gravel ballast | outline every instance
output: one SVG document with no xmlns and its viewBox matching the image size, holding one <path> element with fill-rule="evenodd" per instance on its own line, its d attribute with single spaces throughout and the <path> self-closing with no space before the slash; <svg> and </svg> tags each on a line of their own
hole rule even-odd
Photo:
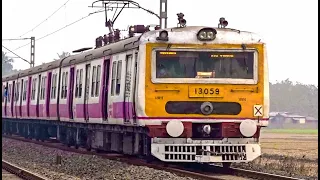
<svg viewBox="0 0 320 180">
<path fill-rule="evenodd" d="M 157 180 L 193 180 L 193 178 L 187 177 L 182 177 L 172 173 L 141 166 L 136 166 L 116 161 L 105 159 L 92 155 L 86 155 L 68 152 L 35 144 L 4 138 L 2 138 L 2 159 L 50 179 L 55 180 L 85 180 L 103 180 L 126 179 L 130 180 L 133 179 L 150 180 L 148 179 Z M 57 155 L 61 156 L 61 164 L 56 164 L 56 157 Z"/>
</svg>

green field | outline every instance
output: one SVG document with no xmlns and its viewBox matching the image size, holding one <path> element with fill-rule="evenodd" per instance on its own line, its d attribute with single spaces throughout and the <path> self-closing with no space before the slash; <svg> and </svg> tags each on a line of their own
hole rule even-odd
<svg viewBox="0 0 320 180">
<path fill-rule="evenodd" d="M 318 133 L 318 129 L 263 129 L 262 132 L 273 133 L 277 133 L 292 134 L 306 134 L 317 135 Z"/>
</svg>

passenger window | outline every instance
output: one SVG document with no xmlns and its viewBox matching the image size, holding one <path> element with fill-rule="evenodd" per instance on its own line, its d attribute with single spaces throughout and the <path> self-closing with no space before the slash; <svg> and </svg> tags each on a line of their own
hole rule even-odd
<svg viewBox="0 0 320 180">
<path fill-rule="evenodd" d="M 55 78 L 55 74 L 52 75 L 51 88 L 51 93 L 50 98 L 53 99 L 54 97 L 54 86 Z"/>
<path fill-rule="evenodd" d="M 116 72 L 116 62 L 113 62 L 112 69 L 112 75 L 111 90 L 111 94 L 113 97 L 114 93 L 115 86 Z"/>
<path fill-rule="evenodd" d="M 32 85 L 31 90 L 31 100 L 34 100 L 34 88 L 35 84 L 34 86 L 35 80 L 36 79 L 32 79 L 31 87 Z"/>
<path fill-rule="evenodd" d="M 120 60 L 117 65 L 117 72 L 116 87 L 116 95 L 119 95 L 120 93 L 121 78 L 121 73 L 122 65 L 122 61 Z"/>
<path fill-rule="evenodd" d="M 42 95 L 41 99 L 44 99 L 44 91 L 45 81 L 45 77 L 43 77 L 42 80 Z"/>
<path fill-rule="evenodd" d="M 54 95 L 55 91 L 54 93 L 55 89 L 54 91 L 55 83 L 55 75 L 54 73 L 52 77 L 52 81 L 51 84 L 52 82 L 51 87 L 51 99 L 54 99 Z"/>
<path fill-rule="evenodd" d="M 16 83 L 13 87 L 13 100 L 15 103 L 16 99 L 16 88 L 17 84 Z"/>
<path fill-rule="evenodd" d="M 31 96 L 31 100 L 35 100 L 35 96 L 36 88 L 37 78 L 34 78 L 32 81 L 32 89 Z"/>
<path fill-rule="evenodd" d="M 40 100 L 43 100 L 44 98 L 44 77 L 41 78 L 40 91 Z"/>
<path fill-rule="evenodd" d="M 96 66 L 93 66 L 92 75 L 92 80 L 91 93 L 91 97 L 94 97 L 95 88 L 96 76 Z"/>
<path fill-rule="evenodd" d="M 34 84 L 34 79 L 30 80 L 32 81 L 31 84 L 31 100 L 33 100 L 33 96 Z"/>
<path fill-rule="evenodd" d="M 75 97 L 77 98 L 78 97 L 79 85 L 79 70 L 77 70 L 76 73 L 76 84 Z"/>
<path fill-rule="evenodd" d="M 47 78 L 45 75 L 43 85 L 43 99 L 45 99 L 45 96 L 46 92 L 45 94 L 46 90 L 46 82 Z"/>
<path fill-rule="evenodd" d="M 57 95 L 56 97 L 57 91 L 57 74 L 55 74 L 54 81 L 54 85 L 53 83 L 54 87 L 54 93 L 53 98 L 56 99 Z"/>
<path fill-rule="evenodd" d="M 68 81 L 68 72 L 66 72 L 65 79 L 65 86 L 64 99 L 68 98 L 67 97 L 67 93 Z"/>
<path fill-rule="evenodd" d="M 83 78 L 82 80 L 83 74 L 83 69 L 80 69 L 80 73 L 79 84 L 79 93 L 78 97 L 81 98 L 82 94 L 82 84 Z"/>
<path fill-rule="evenodd" d="M 95 92 L 95 96 L 98 97 L 99 95 L 99 90 L 100 80 L 101 76 L 100 78 L 101 74 L 101 66 L 99 65 L 98 64 L 97 69 L 96 84 Z"/>
<path fill-rule="evenodd" d="M 11 85 L 10 83 L 8 90 L 8 94 L 7 92 L 8 96 L 8 101 L 10 104 L 11 98 Z"/>
<path fill-rule="evenodd" d="M 16 102 L 19 100 L 19 94 L 20 96 L 19 90 L 20 86 L 20 82 L 18 82 L 16 86 L 16 100 L 15 98 Z"/>
<path fill-rule="evenodd" d="M 43 78 L 42 76 L 40 83 L 40 95 L 39 96 L 41 97 L 39 97 L 41 101 L 42 97 L 42 88 L 43 84 L 42 86 L 43 82 Z"/>
<path fill-rule="evenodd" d="M 64 99 L 64 94 L 65 80 L 65 73 L 64 71 L 62 77 L 61 90 L 61 99 Z"/>
<path fill-rule="evenodd" d="M 25 82 L 24 80 L 24 84 L 23 87 L 24 85 L 23 90 L 23 101 L 26 101 L 26 97 L 27 87 L 28 80 L 26 80 Z"/>
</svg>

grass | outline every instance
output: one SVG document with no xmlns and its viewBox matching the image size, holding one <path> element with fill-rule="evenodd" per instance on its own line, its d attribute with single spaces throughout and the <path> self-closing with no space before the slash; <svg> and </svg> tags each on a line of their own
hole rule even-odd
<svg viewBox="0 0 320 180">
<path fill-rule="evenodd" d="M 281 171 L 287 173 L 283 175 L 291 176 L 293 175 L 295 176 L 300 175 L 298 176 L 311 177 L 317 177 L 318 171 L 317 166 L 318 168 L 317 163 L 308 163 L 302 162 L 291 157 L 284 156 L 283 159 L 279 160 L 271 159 L 261 157 L 251 163 L 255 166 L 259 166 L 262 167 L 270 172 L 274 172 L 273 173 Z"/>
<path fill-rule="evenodd" d="M 318 129 L 265 129 L 261 132 L 273 133 L 277 133 L 290 134 L 302 134 L 317 135 L 318 133 Z"/>
</svg>

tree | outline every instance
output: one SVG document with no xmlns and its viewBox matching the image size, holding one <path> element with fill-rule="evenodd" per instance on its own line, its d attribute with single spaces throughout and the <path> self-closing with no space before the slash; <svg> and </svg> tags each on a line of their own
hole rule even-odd
<svg viewBox="0 0 320 180">
<path fill-rule="evenodd" d="M 288 79 L 272 84 L 270 82 L 270 110 L 278 112 L 284 111 L 297 114 L 306 116 L 310 116 L 318 118 L 318 87 L 314 85 L 309 85 L 303 84 L 299 82 L 294 83 Z"/>
<path fill-rule="evenodd" d="M 66 57 L 70 56 L 70 53 L 68 52 L 64 52 L 64 50 L 61 54 L 57 53 L 57 54 L 59 58 L 57 59 L 53 59 L 55 60 L 59 60 Z"/>
<path fill-rule="evenodd" d="M 15 72 L 18 70 L 14 70 L 13 67 L 12 62 L 13 64 L 13 59 L 9 58 L 2 50 L 2 76 L 7 75 L 11 73 Z"/>
</svg>

